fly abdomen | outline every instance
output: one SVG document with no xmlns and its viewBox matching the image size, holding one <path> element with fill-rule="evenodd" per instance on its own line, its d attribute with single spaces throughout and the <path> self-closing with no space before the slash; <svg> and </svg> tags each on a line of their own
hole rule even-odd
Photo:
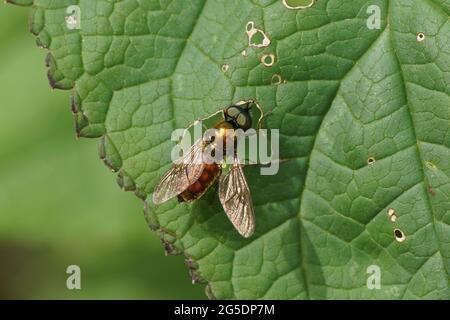
<svg viewBox="0 0 450 320">
<path fill-rule="evenodd" d="M 220 168 L 217 164 L 213 163 L 214 164 L 204 164 L 204 168 L 202 173 L 198 180 L 193 183 L 183 192 L 177 197 L 180 202 L 189 202 L 197 199 L 201 197 L 217 179 L 221 172 Z"/>
</svg>

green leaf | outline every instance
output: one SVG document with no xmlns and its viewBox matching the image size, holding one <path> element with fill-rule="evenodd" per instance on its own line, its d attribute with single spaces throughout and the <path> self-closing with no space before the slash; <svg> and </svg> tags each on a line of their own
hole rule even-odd
<svg viewBox="0 0 450 320">
<path fill-rule="evenodd" d="M 51 86 L 64 89 L 74 88 L 73 108 L 77 132 L 82 137 L 100 137 L 100 156 L 117 173 L 120 185 L 144 199 L 149 224 L 164 242 L 168 251 L 185 254 L 194 280 L 207 283 L 208 296 L 222 299 L 235 298 L 296 299 L 381 298 L 386 299 L 449 298 L 450 247 L 450 3 L 445 0 L 354 0 L 317 0 L 312 7 L 304 10 L 288 10 L 280 0 L 150 0 L 146 1 L 34 0 L 31 29 L 38 38 L 38 44 L 50 50 L 47 61 Z M 276 176 L 260 176 L 257 167 L 247 167 L 246 173 L 253 196 L 257 221 L 255 236 L 247 240 L 237 234 L 221 209 L 215 189 L 193 205 L 179 204 L 175 200 L 158 207 L 152 204 L 151 194 L 160 177 L 170 166 L 171 132 L 234 101 L 256 98 L 265 110 L 274 112 L 267 120 L 267 128 L 280 129 L 280 157 L 287 159 Z M 272 40 L 269 47 L 249 49 L 245 27 L 250 20 Z M 68 5 L 79 5 L 81 12 L 81 29 L 69 30 L 65 24 Z M 381 270 L 381 288 L 371 290 L 366 286 L 373 264 Z M 381 10 L 381 29 L 370 29 L 366 24 L 374 4 Z M 269 68 L 262 65 L 259 58 L 266 53 L 276 53 L 276 64 Z M 279 74 L 286 83 L 271 85 L 273 74 Z M 394 228 L 406 236 L 403 242 L 396 241 Z M 397 218 L 394 223 L 387 214 L 393 211 Z M 224 63 L 230 66 L 225 73 L 221 67 Z M 31 2 L 14 0 L 20 5 Z"/>
</svg>

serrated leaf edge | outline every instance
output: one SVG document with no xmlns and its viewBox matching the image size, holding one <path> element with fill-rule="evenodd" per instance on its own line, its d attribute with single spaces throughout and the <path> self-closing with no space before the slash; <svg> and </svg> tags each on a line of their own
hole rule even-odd
<svg viewBox="0 0 450 320">
<path fill-rule="evenodd" d="M 204 284 L 205 295 L 210 299 L 215 299 L 210 282 L 205 279 L 200 272 L 198 263 L 191 257 L 185 253 L 183 249 L 176 242 L 177 238 L 176 234 L 160 226 L 156 216 L 151 213 L 146 201 L 148 196 L 146 192 L 138 187 L 134 180 L 126 172 L 122 167 L 122 159 L 117 151 L 117 156 L 120 160 L 120 165 L 111 164 L 105 151 L 106 144 L 109 139 L 107 133 L 100 135 L 90 133 L 89 130 L 90 125 L 88 117 L 83 113 L 78 94 L 75 82 L 70 80 L 62 83 L 57 81 L 65 80 L 64 78 L 58 79 L 58 66 L 50 48 L 49 43 L 41 43 L 39 36 L 44 31 L 43 29 L 38 32 L 34 29 L 34 15 L 40 8 L 34 5 L 34 0 L 30 0 L 30 3 L 22 3 L 15 0 L 5 0 L 5 4 L 11 4 L 26 7 L 32 7 L 28 20 L 30 33 L 37 38 L 36 42 L 39 49 L 44 49 L 48 52 L 45 60 L 45 64 L 48 69 L 47 76 L 51 89 L 72 90 L 71 99 L 71 108 L 74 119 L 75 132 L 78 138 L 99 138 L 99 157 L 112 172 L 117 174 L 116 180 L 120 188 L 127 192 L 133 192 L 136 197 L 143 201 L 144 206 L 143 210 L 150 229 L 154 231 L 160 240 L 167 255 L 179 255 L 184 254 L 187 267 L 193 284 Z M 150 222 L 150 216 L 155 219 Z"/>
</svg>

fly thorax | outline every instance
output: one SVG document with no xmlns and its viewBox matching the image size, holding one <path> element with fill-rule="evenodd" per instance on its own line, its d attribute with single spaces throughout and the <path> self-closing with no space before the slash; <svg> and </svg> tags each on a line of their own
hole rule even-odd
<svg viewBox="0 0 450 320">
<path fill-rule="evenodd" d="M 236 148 L 237 141 L 235 133 L 236 133 L 234 125 L 228 121 L 222 121 L 215 126 L 216 132 L 215 141 L 213 142 L 216 149 L 222 148 L 223 157 L 228 156 L 233 156 L 235 152 Z"/>
</svg>

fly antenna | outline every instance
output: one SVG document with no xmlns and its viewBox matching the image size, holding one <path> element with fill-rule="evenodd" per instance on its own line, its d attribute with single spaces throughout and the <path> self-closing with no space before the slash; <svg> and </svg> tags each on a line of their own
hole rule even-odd
<svg viewBox="0 0 450 320">
<path fill-rule="evenodd" d="M 262 127 L 263 120 L 269 115 L 273 112 L 271 111 L 270 111 L 266 113 L 259 104 L 256 100 L 252 100 L 254 105 L 255 105 L 260 113 L 260 116 L 258 120 L 257 130 L 259 131 Z"/>
<path fill-rule="evenodd" d="M 196 120 L 190 124 L 184 129 L 181 141 L 183 141 L 184 138 L 186 134 L 190 129 L 198 124 L 215 116 L 221 113 L 223 113 L 223 110 L 221 109 L 211 114 L 204 117 L 200 118 Z M 205 125 L 203 125 L 203 128 L 205 128 Z"/>
</svg>

